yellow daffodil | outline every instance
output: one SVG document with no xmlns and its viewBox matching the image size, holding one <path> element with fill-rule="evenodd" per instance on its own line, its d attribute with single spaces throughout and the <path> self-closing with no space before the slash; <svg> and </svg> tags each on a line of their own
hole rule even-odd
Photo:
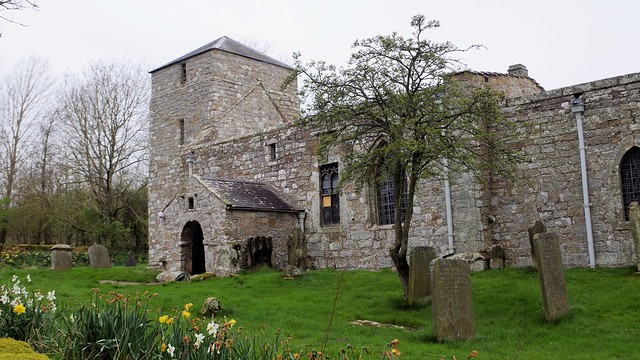
<svg viewBox="0 0 640 360">
<path fill-rule="evenodd" d="M 174 323 L 175 318 L 173 317 L 169 317 L 166 322 L 166 324 L 170 325 Z"/>
<path fill-rule="evenodd" d="M 191 303 L 189 303 L 185 305 L 184 308 L 185 311 L 189 311 L 189 309 L 194 305 Z"/>
<path fill-rule="evenodd" d="M 161 345 L 161 352 L 165 352 L 167 347 L 167 346 L 165 342 L 164 341 Z"/>
<path fill-rule="evenodd" d="M 167 323 L 167 321 L 169 317 L 168 315 L 164 315 L 160 317 L 159 320 L 160 323 L 163 324 Z"/>
<path fill-rule="evenodd" d="M 191 315 L 189 311 L 185 310 L 184 309 L 181 313 L 182 316 L 188 319 L 188 317 L 189 319 Z"/>
<path fill-rule="evenodd" d="M 26 308 L 22 304 L 18 304 L 13 307 L 13 312 L 19 315 L 24 313 L 26 312 Z"/>
</svg>

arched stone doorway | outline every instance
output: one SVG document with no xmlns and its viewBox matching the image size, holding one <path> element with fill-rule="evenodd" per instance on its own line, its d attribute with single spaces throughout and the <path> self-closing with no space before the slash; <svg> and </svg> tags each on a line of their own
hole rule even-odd
<svg viewBox="0 0 640 360">
<path fill-rule="evenodd" d="M 205 266 L 205 257 L 203 241 L 203 233 L 200 224 L 196 221 L 188 221 L 185 225 L 182 231 L 181 236 L 182 270 L 192 275 L 204 273 L 206 271 Z"/>
</svg>

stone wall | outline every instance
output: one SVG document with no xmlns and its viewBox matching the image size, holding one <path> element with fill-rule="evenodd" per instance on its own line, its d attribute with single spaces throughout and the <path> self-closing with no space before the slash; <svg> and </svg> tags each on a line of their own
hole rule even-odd
<svg viewBox="0 0 640 360">
<path fill-rule="evenodd" d="M 504 110 L 507 115 L 519 123 L 518 132 L 522 139 L 512 145 L 521 149 L 525 162 L 519 166 L 517 182 L 496 181 L 490 188 L 491 207 L 496 219 L 493 229 L 493 240 L 507 248 L 507 258 L 516 265 L 530 265 L 530 252 L 527 237 L 527 227 L 540 219 L 549 231 L 558 234 L 564 263 L 570 266 L 588 266 L 588 256 L 582 193 L 578 136 L 575 116 L 567 106 L 578 95 L 585 101 L 584 122 L 584 134 L 596 260 L 596 264 L 607 266 L 631 264 L 633 257 L 633 247 L 628 225 L 624 220 L 619 169 L 621 157 L 632 147 L 640 145 L 639 119 L 640 107 L 640 74 L 632 74 L 559 89 L 516 99 L 509 99 Z"/>
</svg>

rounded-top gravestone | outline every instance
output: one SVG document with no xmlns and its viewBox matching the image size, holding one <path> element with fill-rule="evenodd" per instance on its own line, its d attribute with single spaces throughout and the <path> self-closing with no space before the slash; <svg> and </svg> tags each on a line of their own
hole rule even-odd
<svg viewBox="0 0 640 360">
<path fill-rule="evenodd" d="M 90 265 L 93 268 L 110 268 L 112 265 L 107 248 L 105 246 L 97 244 L 93 244 L 95 245 L 90 246 L 88 250 Z"/>
</svg>

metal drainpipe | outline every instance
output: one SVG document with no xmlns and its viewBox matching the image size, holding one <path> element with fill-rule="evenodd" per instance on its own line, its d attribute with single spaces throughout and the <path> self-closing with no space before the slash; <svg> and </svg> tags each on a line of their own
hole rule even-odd
<svg viewBox="0 0 640 360">
<path fill-rule="evenodd" d="M 579 143 L 579 147 L 581 166 L 582 185 L 583 195 L 583 203 L 588 246 L 589 260 L 589 265 L 591 268 L 595 267 L 595 256 L 590 207 L 587 173 L 586 162 L 586 151 L 584 141 L 583 121 L 584 103 L 582 98 L 579 97 L 570 102 L 571 110 L 575 114 Z"/>
<path fill-rule="evenodd" d="M 447 227 L 448 241 L 448 245 L 450 254 L 455 253 L 454 242 L 453 218 L 452 213 L 452 206 L 450 185 L 447 177 L 445 177 L 445 184 L 444 184 L 446 208 Z M 445 157 L 444 162 L 445 168 L 448 168 L 448 161 Z"/>
</svg>

